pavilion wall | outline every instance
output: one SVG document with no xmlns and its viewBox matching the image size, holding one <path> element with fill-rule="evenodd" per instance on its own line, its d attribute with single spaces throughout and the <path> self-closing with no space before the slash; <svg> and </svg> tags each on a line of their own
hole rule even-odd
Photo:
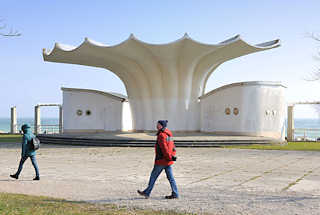
<svg viewBox="0 0 320 215">
<path fill-rule="evenodd" d="M 69 91 L 63 90 L 63 117 L 64 133 L 81 132 L 95 132 L 114 131 L 118 131 L 122 130 L 123 122 L 123 101 L 101 94 L 91 92 L 75 91 Z"/>
<path fill-rule="evenodd" d="M 244 82 L 240 83 L 236 83 L 224 86 L 214 90 L 201 97 L 200 96 L 201 116 L 201 131 L 225 135 L 242 135 L 267 137 L 284 140 L 285 136 L 285 127 L 286 105 L 284 94 L 285 87 L 279 84 L 275 84 L 272 82 Z"/>
</svg>

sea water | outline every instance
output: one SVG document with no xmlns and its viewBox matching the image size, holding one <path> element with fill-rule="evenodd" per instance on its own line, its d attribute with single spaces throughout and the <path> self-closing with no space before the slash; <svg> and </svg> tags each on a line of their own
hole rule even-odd
<svg viewBox="0 0 320 215">
<path fill-rule="evenodd" d="M 294 133 L 295 138 L 301 137 L 305 137 L 313 139 L 316 139 L 320 137 L 320 118 L 316 118 L 312 119 L 294 119 L 294 129 L 297 129 Z M 305 130 L 305 131 L 302 129 L 318 129 L 316 130 Z"/>
<path fill-rule="evenodd" d="M 306 129 L 319 129 L 318 131 L 295 131 L 295 137 L 303 137 L 305 136 L 311 138 L 316 138 L 320 137 L 320 122 L 320 118 L 313 118 L 303 119 L 299 118 L 301 119 L 295 119 L 294 121 L 294 125 L 295 129 L 305 128 Z M 49 130 L 52 129 L 58 130 L 59 123 L 59 119 L 57 118 L 41 118 L 41 126 L 42 124 L 45 128 L 45 125 L 50 125 L 48 128 Z M 0 132 L 6 132 L 4 133 L 10 132 L 10 118 L 0 118 Z M 33 129 L 34 123 L 34 119 L 32 118 L 18 118 L 17 121 L 18 127 L 18 131 L 20 130 L 22 125 L 26 123 L 28 123 Z"/>
<path fill-rule="evenodd" d="M 53 130 L 55 130 L 55 131 L 59 129 L 59 119 L 57 118 L 41 118 L 41 124 L 45 130 L 46 129 L 50 131 Z M 0 133 L 2 132 L 6 132 L 4 133 L 10 132 L 10 125 L 11 119 L 9 118 L 0 118 Z M 21 130 L 21 126 L 26 123 L 30 125 L 33 131 L 34 123 L 34 118 L 18 118 L 17 121 L 17 127 L 18 131 Z"/>
</svg>

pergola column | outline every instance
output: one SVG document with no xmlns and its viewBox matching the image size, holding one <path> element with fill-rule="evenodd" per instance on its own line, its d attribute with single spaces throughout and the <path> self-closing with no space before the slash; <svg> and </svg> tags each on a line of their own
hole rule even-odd
<svg viewBox="0 0 320 215">
<path fill-rule="evenodd" d="M 60 134 L 63 133 L 63 110 L 61 104 L 59 107 L 59 132 Z"/>
<path fill-rule="evenodd" d="M 17 117 L 16 110 L 16 106 L 12 107 L 11 108 L 11 126 L 10 133 L 14 134 L 17 133 L 18 133 L 17 128 Z"/>
<path fill-rule="evenodd" d="M 294 114 L 293 116 L 294 105 L 290 105 L 292 106 L 288 106 L 288 115 L 287 119 L 288 123 L 287 128 L 287 137 L 288 141 L 294 141 Z"/>
<path fill-rule="evenodd" d="M 36 105 L 38 106 L 35 106 L 35 110 L 34 125 L 34 132 L 36 135 L 40 133 L 41 126 L 40 115 L 40 106 Z"/>
</svg>

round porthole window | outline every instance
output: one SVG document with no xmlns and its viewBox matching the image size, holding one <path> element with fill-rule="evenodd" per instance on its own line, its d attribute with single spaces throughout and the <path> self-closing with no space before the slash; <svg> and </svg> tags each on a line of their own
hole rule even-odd
<svg viewBox="0 0 320 215">
<path fill-rule="evenodd" d="M 267 109 L 265 112 L 266 115 L 269 115 L 270 113 L 269 109 L 268 111 Z"/>
<path fill-rule="evenodd" d="M 238 115 L 239 113 L 239 109 L 238 108 L 234 108 L 233 111 L 234 115 Z"/>
<path fill-rule="evenodd" d="M 228 115 L 230 115 L 231 111 L 230 108 L 226 108 L 225 110 L 225 114 Z"/>
<path fill-rule="evenodd" d="M 81 111 L 83 110 L 78 109 L 76 113 L 78 116 L 81 116 L 83 112 Z"/>
<path fill-rule="evenodd" d="M 86 113 L 87 116 L 91 115 L 91 111 L 89 110 L 87 110 Z"/>
</svg>

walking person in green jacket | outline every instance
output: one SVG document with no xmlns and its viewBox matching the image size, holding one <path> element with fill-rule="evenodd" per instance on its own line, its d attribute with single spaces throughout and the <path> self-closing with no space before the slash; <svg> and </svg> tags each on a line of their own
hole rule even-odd
<svg viewBox="0 0 320 215">
<path fill-rule="evenodd" d="M 36 154 L 35 150 L 31 149 L 30 148 L 29 143 L 35 135 L 32 133 L 31 128 L 28 124 L 23 124 L 25 125 L 22 125 L 21 129 L 23 132 L 22 145 L 22 149 L 21 158 L 18 170 L 15 174 L 9 176 L 16 179 L 20 178 L 19 177 L 19 175 L 23 167 L 24 162 L 30 157 L 32 164 L 35 170 L 36 176 L 33 180 L 40 180 L 39 171 L 39 170 L 36 159 Z"/>
</svg>

